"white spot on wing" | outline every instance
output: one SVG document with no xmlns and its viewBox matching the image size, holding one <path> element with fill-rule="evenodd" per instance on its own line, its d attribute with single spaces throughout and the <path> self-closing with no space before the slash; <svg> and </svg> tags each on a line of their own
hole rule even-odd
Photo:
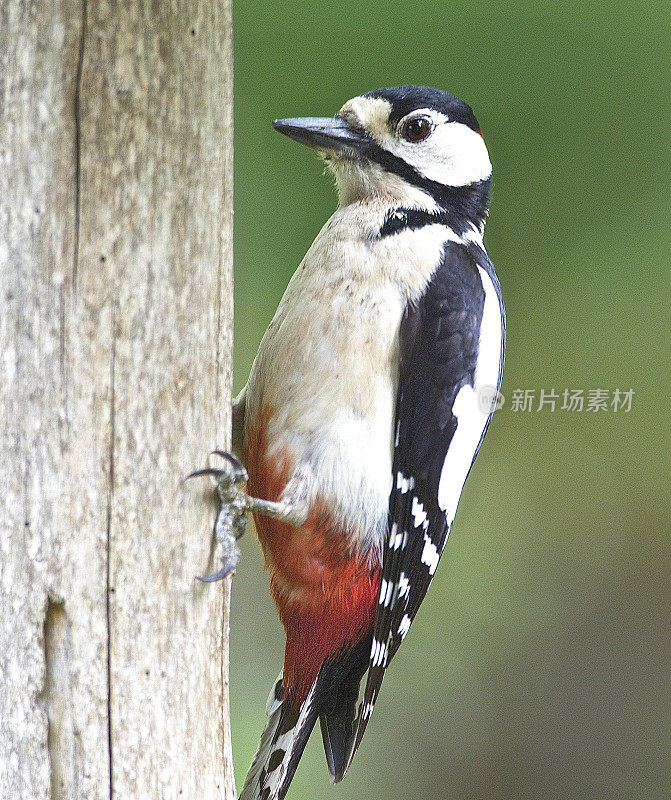
<svg viewBox="0 0 671 800">
<path fill-rule="evenodd" d="M 416 497 L 413 497 L 412 503 L 412 507 L 411 511 L 414 518 L 414 527 L 418 528 L 424 525 L 427 520 L 427 515 L 425 511 L 422 503 L 420 503 Z"/>
<path fill-rule="evenodd" d="M 398 632 L 401 636 L 401 640 L 403 640 L 407 634 L 411 623 L 410 617 L 406 613 L 402 619 L 399 625 Z"/>
<path fill-rule="evenodd" d="M 446 546 L 447 542 L 451 529 L 451 527 L 449 523 L 446 528 L 445 534 L 441 547 L 441 556 Z"/>
<path fill-rule="evenodd" d="M 500 305 L 496 290 L 490 277 L 484 269 L 477 267 L 485 293 L 485 299 L 480 330 L 478 356 L 475 373 L 475 391 L 487 386 L 498 386 L 499 373 L 501 364 L 502 336 L 502 318 Z M 495 398 L 492 398 L 491 412 L 494 410 Z"/>
<path fill-rule="evenodd" d="M 373 639 L 373 645 L 371 651 L 371 666 L 378 666 L 386 662 L 387 656 L 387 646 L 384 644 Z"/>
<path fill-rule="evenodd" d="M 400 547 L 405 546 L 405 540 L 408 536 L 403 532 L 399 532 L 396 523 L 394 523 L 391 530 L 390 537 L 390 545 L 391 549 L 396 550 Z"/>
<path fill-rule="evenodd" d="M 374 663 L 377 656 L 377 652 L 379 645 L 378 641 L 374 638 L 373 637 L 370 658 L 371 662 Z"/>
<path fill-rule="evenodd" d="M 393 592 L 394 586 L 393 582 L 386 582 L 384 596 L 381 591 L 380 599 L 384 606 L 387 607 L 391 600 Z"/>
<path fill-rule="evenodd" d="M 379 600 L 379 604 L 381 605 L 385 604 L 384 600 L 386 595 L 387 585 L 387 581 L 383 578 L 380 585 Z"/>
<path fill-rule="evenodd" d="M 392 548 L 398 531 L 398 527 L 396 522 L 394 522 L 391 527 L 389 537 L 389 543 Z"/>
<path fill-rule="evenodd" d="M 436 547 L 431 538 L 427 533 L 424 533 L 424 546 L 421 558 L 421 561 L 427 566 L 430 576 L 435 573 L 440 557 Z"/>
<path fill-rule="evenodd" d="M 490 413 L 481 409 L 478 392 L 485 386 L 498 386 L 501 355 L 502 323 L 500 306 L 493 283 L 486 271 L 478 267 L 485 294 L 485 298 L 480 330 L 478 356 L 476 365 L 474 386 L 466 385 L 461 388 L 454 401 L 452 412 L 457 419 L 457 427 L 449 446 L 441 473 L 438 490 L 438 505 L 445 512 L 448 525 L 453 521 L 463 487 Z"/>
<path fill-rule="evenodd" d="M 413 477 L 406 478 L 401 472 L 398 472 L 397 477 L 397 488 L 400 490 L 401 494 L 406 494 L 410 490 L 414 488 L 415 482 Z"/>
</svg>

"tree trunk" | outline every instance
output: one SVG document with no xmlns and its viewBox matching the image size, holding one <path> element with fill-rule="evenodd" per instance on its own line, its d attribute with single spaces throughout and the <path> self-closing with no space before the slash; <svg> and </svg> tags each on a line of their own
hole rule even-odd
<svg viewBox="0 0 671 800">
<path fill-rule="evenodd" d="M 193 576 L 217 568 L 209 488 L 204 482 L 183 483 L 182 476 L 202 465 L 210 448 L 228 445 L 232 303 L 232 60 L 230 3 L 193 0 L 98 2 L 4 0 L 0 14 L 0 454 L 0 798 L 103 799 L 234 798 L 228 712 L 227 613 L 230 584 L 202 585 Z"/>
</svg>

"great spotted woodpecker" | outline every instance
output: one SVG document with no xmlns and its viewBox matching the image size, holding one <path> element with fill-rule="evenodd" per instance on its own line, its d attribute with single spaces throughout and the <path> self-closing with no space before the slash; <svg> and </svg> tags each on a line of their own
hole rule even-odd
<svg viewBox="0 0 671 800">
<path fill-rule="evenodd" d="M 242 791 L 241 800 L 284 798 L 314 723 L 319 718 L 331 781 L 341 781 L 360 743 L 374 707 L 386 668 L 404 639 L 435 572 L 452 523 L 463 486 L 491 419 L 504 362 L 505 320 L 499 282 L 482 240 L 491 187 L 491 162 L 476 119 L 469 105 L 446 92 L 415 85 L 373 91 L 348 101 L 333 118 L 276 119 L 275 129 L 317 150 L 335 174 L 340 205 L 318 235 L 291 280 L 259 348 L 248 383 L 234 403 L 234 447 L 248 470 L 247 495 L 233 487 L 235 514 L 251 510 L 270 574 L 272 594 L 287 634 L 284 667 L 268 701 L 269 720 Z M 367 674 L 363 696 L 357 708 L 361 678 Z"/>
</svg>

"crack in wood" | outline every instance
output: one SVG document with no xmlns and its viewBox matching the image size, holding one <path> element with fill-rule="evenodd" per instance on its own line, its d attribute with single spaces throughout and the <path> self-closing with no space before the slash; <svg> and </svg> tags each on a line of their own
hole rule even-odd
<svg viewBox="0 0 671 800">
<path fill-rule="evenodd" d="M 222 368 L 221 361 L 221 345 L 222 323 L 222 282 L 223 264 L 221 242 L 221 235 L 219 238 L 219 252 L 217 276 L 217 310 L 216 333 L 215 370 L 216 404 L 220 403 L 221 393 Z"/>
<path fill-rule="evenodd" d="M 48 725 L 47 743 L 50 767 L 51 800 L 61 800 L 78 796 L 78 779 L 74 747 L 75 737 L 70 700 L 72 696 L 70 684 L 70 672 L 72 664 L 72 644 L 70 638 L 69 624 L 63 600 L 48 597 L 44 622 L 44 643 L 45 677 L 41 699 L 47 715 Z"/>
<path fill-rule="evenodd" d="M 82 0 L 81 30 L 75 80 L 74 109 L 74 141 L 75 157 L 74 190 L 75 194 L 74 223 L 73 274 L 72 278 L 73 296 L 76 297 L 78 269 L 79 263 L 80 217 L 81 197 L 81 90 L 84 56 L 87 28 L 87 0 Z"/>
<path fill-rule="evenodd" d="M 112 308 L 110 370 L 110 431 L 109 454 L 109 475 L 106 516 L 106 621 L 107 633 L 106 654 L 107 686 L 107 738 L 109 773 L 109 794 L 110 800 L 113 796 L 113 742 L 111 708 L 112 703 L 111 636 L 111 578 L 110 574 L 111 560 L 111 549 L 112 517 L 115 473 L 115 416 L 116 412 L 115 395 L 116 328 L 117 300 L 115 299 Z"/>
</svg>

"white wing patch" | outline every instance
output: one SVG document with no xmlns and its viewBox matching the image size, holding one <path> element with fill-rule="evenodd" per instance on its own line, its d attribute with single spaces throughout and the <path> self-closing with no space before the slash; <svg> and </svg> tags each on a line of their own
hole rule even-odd
<svg viewBox="0 0 671 800">
<path fill-rule="evenodd" d="M 484 305 L 480 328 L 478 357 L 475 372 L 474 386 L 466 385 L 461 388 L 454 401 L 452 412 L 457 419 L 457 427 L 449 446 L 441 473 L 438 490 L 438 505 L 445 513 L 449 526 L 454 519 L 460 495 L 492 408 L 481 408 L 482 389 L 498 386 L 502 341 L 502 322 L 501 311 L 495 288 L 487 272 L 478 266 L 479 273 L 485 294 Z M 493 395 L 492 404 L 497 399 Z"/>
</svg>

